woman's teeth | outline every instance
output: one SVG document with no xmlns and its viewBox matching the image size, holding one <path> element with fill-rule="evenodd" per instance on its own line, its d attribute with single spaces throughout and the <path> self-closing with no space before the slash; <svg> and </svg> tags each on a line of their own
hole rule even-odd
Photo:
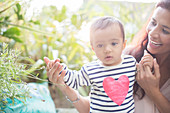
<svg viewBox="0 0 170 113">
<path fill-rule="evenodd" d="M 162 44 L 151 41 L 150 42 L 156 46 L 158 46 L 162 45 Z"/>
</svg>

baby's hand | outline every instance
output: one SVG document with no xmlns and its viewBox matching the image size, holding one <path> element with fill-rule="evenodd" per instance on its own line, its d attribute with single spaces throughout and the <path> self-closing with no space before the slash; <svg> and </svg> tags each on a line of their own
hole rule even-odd
<svg viewBox="0 0 170 113">
<path fill-rule="evenodd" d="M 44 60 L 47 66 L 47 69 L 51 69 L 54 65 L 56 62 L 60 62 L 60 59 L 52 60 L 51 61 L 48 57 L 44 57 Z"/>
<path fill-rule="evenodd" d="M 144 66 L 149 66 L 149 67 L 151 70 L 152 72 L 153 66 L 153 58 L 145 49 L 144 51 L 144 55 L 141 60 L 140 63 Z"/>
<path fill-rule="evenodd" d="M 56 83 L 60 73 L 62 70 L 63 69 L 61 64 L 60 63 L 60 59 L 52 60 L 50 60 L 46 57 L 44 57 L 44 60 L 47 66 L 47 75 L 49 79 L 51 82 Z"/>
</svg>

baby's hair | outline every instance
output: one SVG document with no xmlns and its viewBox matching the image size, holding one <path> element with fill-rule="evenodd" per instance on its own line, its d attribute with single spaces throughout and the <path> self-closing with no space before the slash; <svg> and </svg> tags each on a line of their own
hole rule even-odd
<svg viewBox="0 0 170 113">
<path fill-rule="evenodd" d="M 111 16 L 103 16 L 105 17 L 101 17 L 94 21 L 91 26 L 90 29 L 90 42 L 91 40 L 91 34 L 95 32 L 95 31 L 100 29 L 101 30 L 105 29 L 105 28 L 109 27 L 114 24 L 117 23 L 118 23 L 118 24 L 120 27 L 121 33 L 122 31 L 123 39 L 123 43 L 125 39 L 125 37 L 124 28 L 122 22 L 116 18 Z"/>
</svg>

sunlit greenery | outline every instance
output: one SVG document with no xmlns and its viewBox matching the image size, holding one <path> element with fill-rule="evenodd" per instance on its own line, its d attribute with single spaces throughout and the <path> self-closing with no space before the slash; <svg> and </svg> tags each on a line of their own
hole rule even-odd
<svg viewBox="0 0 170 113">
<path fill-rule="evenodd" d="M 155 4 L 137 3 L 121 2 L 117 2 L 94 0 L 85 0 L 85 2 L 80 9 L 76 12 L 72 12 L 68 10 L 64 5 L 60 11 L 56 6 L 49 6 L 43 7 L 42 11 L 38 14 L 34 15 L 28 19 L 25 15 L 27 12 L 27 10 L 30 6 L 30 0 L 28 2 L 24 2 L 21 0 L 1 0 L 0 3 L 0 46 L 2 50 L 2 43 L 5 42 L 9 44 L 9 48 L 13 49 L 17 49 L 22 52 L 20 55 L 24 58 L 21 62 L 24 64 L 29 64 L 32 69 L 30 72 L 34 75 L 38 74 L 38 78 L 47 79 L 46 73 L 45 69 L 38 70 L 34 70 L 34 66 L 45 66 L 45 62 L 42 62 L 44 55 L 52 59 L 60 58 L 62 62 L 66 63 L 69 68 L 79 70 L 84 63 L 89 62 L 95 59 L 94 54 L 91 50 L 89 42 L 82 41 L 82 37 L 79 37 L 78 32 L 94 18 L 100 16 L 106 16 L 104 15 L 114 16 L 120 19 L 123 23 L 125 27 L 127 43 L 130 43 L 133 37 L 145 23 L 146 20 L 152 12 Z M 38 80 L 32 80 L 27 78 L 24 79 L 28 82 L 32 81 L 36 82 Z M 85 96 L 89 90 L 85 91 L 80 90 Z M 29 61 L 25 58 L 30 58 Z"/>
<path fill-rule="evenodd" d="M 14 105 L 14 98 L 18 99 L 22 101 L 26 99 L 26 97 L 29 97 L 29 90 L 26 85 L 26 82 L 24 82 L 21 80 L 21 76 L 25 76 L 27 72 L 26 71 L 26 65 L 18 62 L 19 58 L 19 56 L 20 52 L 17 50 L 10 50 L 6 44 L 4 43 L 3 42 L 2 50 L 0 52 L 1 52 L 0 57 L 0 84 L 1 82 L 0 89 L 1 89 L 0 92 L 0 110 L 4 109 L 2 107 L 6 105 L 8 103 L 7 99 L 11 99 Z"/>
</svg>

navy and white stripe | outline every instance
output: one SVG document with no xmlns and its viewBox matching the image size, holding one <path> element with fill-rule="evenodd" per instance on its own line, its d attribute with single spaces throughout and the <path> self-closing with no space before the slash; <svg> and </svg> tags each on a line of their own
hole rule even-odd
<svg viewBox="0 0 170 113">
<path fill-rule="evenodd" d="M 134 82 L 135 80 L 136 64 L 136 59 L 129 55 L 123 55 L 122 58 L 122 63 L 116 66 L 104 66 L 99 62 L 101 61 L 94 61 L 90 63 L 86 64 L 78 71 L 68 70 L 70 69 L 66 68 L 65 69 L 67 72 L 64 78 L 66 84 L 75 89 L 77 89 L 82 86 L 91 86 L 91 90 L 90 101 L 91 101 L 90 106 L 90 112 L 101 112 L 108 113 L 112 112 L 119 113 L 133 113 L 134 111 L 133 89 Z M 107 77 L 112 77 L 116 80 L 118 80 L 121 75 L 126 75 L 129 79 L 130 83 L 129 84 L 129 88 L 128 93 L 125 100 L 124 101 L 120 106 L 118 105 L 109 98 L 105 92 L 103 86 L 103 80 Z"/>
</svg>

